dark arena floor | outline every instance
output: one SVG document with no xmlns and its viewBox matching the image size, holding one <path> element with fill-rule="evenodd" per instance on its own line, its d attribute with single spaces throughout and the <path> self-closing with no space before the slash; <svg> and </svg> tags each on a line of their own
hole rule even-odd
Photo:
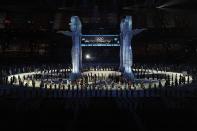
<svg viewBox="0 0 197 131">
<path fill-rule="evenodd" d="M 102 131 L 106 130 L 133 131 L 178 131 L 182 130 L 187 131 L 197 131 L 197 36 L 197 0 L 27 0 L 0 0 L 0 131 L 27 131 L 31 130 L 36 131 L 93 131 L 97 130 Z"/>
<path fill-rule="evenodd" d="M 1 130 L 8 130 L 13 128 L 19 130 L 35 130 L 39 129 L 52 131 L 53 130 L 101 130 L 105 129 L 110 130 L 149 130 L 153 131 L 160 130 L 174 130 L 178 129 L 187 130 L 196 130 L 196 104 L 191 106 L 192 103 L 196 103 L 196 99 L 186 98 L 185 97 L 184 102 L 173 98 L 166 100 L 157 97 L 155 98 L 81 98 L 56 98 L 58 99 L 50 98 L 44 98 L 14 99 L 1 99 Z"/>
</svg>

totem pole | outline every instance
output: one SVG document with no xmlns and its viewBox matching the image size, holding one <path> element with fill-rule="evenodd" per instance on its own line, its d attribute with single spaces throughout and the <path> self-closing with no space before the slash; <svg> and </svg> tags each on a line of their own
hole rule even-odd
<svg viewBox="0 0 197 131">
<path fill-rule="evenodd" d="M 121 33 L 120 34 L 120 64 L 119 68 L 123 75 L 127 80 L 129 80 L 133 81 L 134 79 L 134 75 L 132 69 L 133 62 L 132 45 L 132 41 L 133 36 L 138 34 L 144 30 L 146 29 L 132 29 L 132 17 L 130 16 L 126 16 L 126 18 L 122 19 L 120 26 Z"/>
<path fill-rule="evenodd" d="M 75 80 L 79 78 L 81 74 L 82 64 L 82 52 L 80 39 L 81 37 L 81 33 L 82 25 L 80 20 L 78 16 L 72 16 L 71 18 L 71 22 L 69 23 L 71 32 L 69 31 L 59 31 L 56 33 L 60 33 L 67 36 L 71 36 L 72 38 L 72 48 L 71 52 L 72 62 L 72 72 L 70 76 L 70 80 Z"/>
</svg>

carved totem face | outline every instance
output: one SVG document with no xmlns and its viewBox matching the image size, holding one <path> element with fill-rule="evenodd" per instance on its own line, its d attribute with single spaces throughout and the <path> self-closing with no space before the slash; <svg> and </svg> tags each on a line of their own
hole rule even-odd
<svg viewBox="0 0 197 131">
<path fill-rule="evenodd" d="M 132 31 L 132 17 L 130 16 L 126 16 L 126 18 L 121 21 L 120 27 L 122 34 L 124 32 L 125 33 L 131 31 Z"/>
<path fill-rule="evenodd" d="M 69 24 L 70 26 L 71 31 L 76 32 L 81 32 L 81 23 L 78 17 L 79 16 L 72 16 L 71 19 L 71 23 Z"/>
</svg>

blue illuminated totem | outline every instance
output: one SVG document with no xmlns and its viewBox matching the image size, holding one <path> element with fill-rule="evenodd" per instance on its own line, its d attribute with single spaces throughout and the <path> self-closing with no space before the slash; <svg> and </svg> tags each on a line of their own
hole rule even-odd
<svg viewBox="0 0 197 131">
<path fill-rule="evenodd" d="M 134 75 L 132 69 L 133 62 L 132 45 L 131 41 L 134 35 L 138 34 L 144 30 L 145 29 L 137 29 L 133 30 L 132 27 L 132 17 L 130 16 L 126 16 L 126 18 L 122 19 L 120 26 L 121 33 L 120 34 L 120 67 L 119 67 L 121 72 L 122 72 L 124 77 L 128 80 L 134 80 Z"/>
<path fill-rule="evenodd" d="M 63 35 L 67 36 L 71 36 L 72 38 L 72 49 L 71 53 L 72 59 L 72 72 L 70 76 L 70 78 L 72 81 L 77 79 L 79 78 L 81 74 L 82 64 L 82 57 L 81 40 L 81 35 L 82 25 L 80 20 L 78 16 L 72 16 L 71 18 L 71 22 L 69 23 L 71 32 L 69 31 L 58 31 L 57 33 L 63 34 Z"/>
<path fill-rule="evenodd" d="M 77 17 L 79 16 L 72 16 L 71 19 L 70 28 L 72 32 L 72 44 L 73 42 L 71 54 L 72 58 L 72 73 L 70 77 L 71 80 L 74 80 L 78 78 L 79 77 L 80 77 L 82 65 L 82 51 L 80 42 L 81 40 L 80 41 L 81 35 L 81 30 L 82 26 L 79 18 Z"/>
</svg>

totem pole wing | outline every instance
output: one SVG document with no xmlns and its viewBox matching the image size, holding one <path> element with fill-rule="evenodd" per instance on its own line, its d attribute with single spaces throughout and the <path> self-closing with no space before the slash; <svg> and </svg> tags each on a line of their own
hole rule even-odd
<svg viewBox="0 0 197 131">
<path fill-rule="evenodd" d="M 148 30 L 145 28 L 141 29 L 133 29 L 133 35 L 137 35 L 144 31 L 144 30 Z"/>
<path fill-rule="evenodd" d="M 57 31 L 58 34 L 62 34 L 68 36 L 72 36 L 72 33 L 69 31 Z"/>
</svg>

